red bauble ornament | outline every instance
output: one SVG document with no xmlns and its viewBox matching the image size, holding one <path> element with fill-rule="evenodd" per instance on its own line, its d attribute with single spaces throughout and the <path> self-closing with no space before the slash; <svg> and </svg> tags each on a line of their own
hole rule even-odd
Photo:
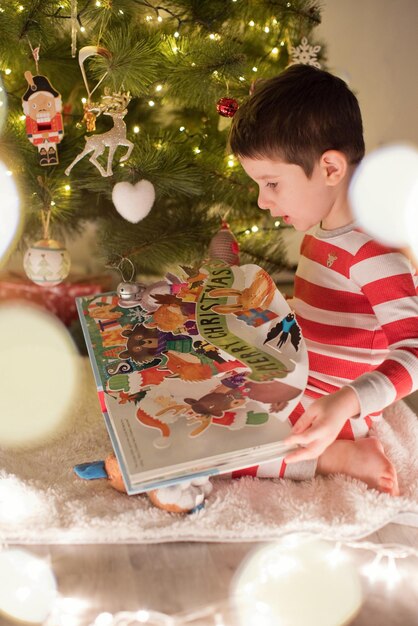
<svg viewBox="0 0 418 626">
<path fill-rule="evenodd" d="M 238 109 L 239 105 L 237 101 L 234 98 L 224 97 L 219 99 L 216 106 L 218 112 L 221 116 L 226 117 L 233 117 Z"/>
<path fill-rule="evenodd" d="M 209 259 L 214 260 L 221 260 L 228 265 L 239 265 L 239 245 L 237 240 L 231 231 L 227 222 L 223 220 L 222 221 L 221 229 L 215 234 L 210 243 L 209 248 Z"/>
</svg>

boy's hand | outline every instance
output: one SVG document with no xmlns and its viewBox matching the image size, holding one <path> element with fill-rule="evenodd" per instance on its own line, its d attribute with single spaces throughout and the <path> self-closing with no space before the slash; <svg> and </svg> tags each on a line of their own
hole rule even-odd
<svg viewBox="0 0 418 626">
<path fill-rule="evenodd" d="M 338 391 L 320 398 L 313 402 L 299 419 L 292 429 L 291 435 L 284 440 L 284 444 L 293 445 L 298 444 L 304 447 L 290 453 L 284 459 L 286 463 L 292 463 L 317 458 L 324 452 L 326 448 L 334 442 L 347 419 L 352 418 L 361 411 L 356 393 L 349 387 L 344 387 Z"/>
</svg>

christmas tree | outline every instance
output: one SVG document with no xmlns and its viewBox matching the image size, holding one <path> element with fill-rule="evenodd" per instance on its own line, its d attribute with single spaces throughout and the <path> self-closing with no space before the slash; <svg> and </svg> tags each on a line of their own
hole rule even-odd
<svg viewBox="0 0 418 626">
<path fill-rule="evenodd" d="M 0 5 L 0 71 L 9 110 L 1 137 L 1 154 L 18 186 L 25 217 L 22 247 L 46 236 L 60 240 L 82 232 L 89 220 L 97 224 L 97 249 L 90 254 L 100 254 L 107 265 L 124 256 L 133 263 L 138 273 L 160 275 L 178 264 L 197 264 L 204 256 L 212 238 L 219 229 L 221 218 L 227 220 L 240 243 L 241 263 L 253 262 L 273 272 L 287 264 L 278 222 L 257 209 L 257 190 L 227 150 L 228 130 L 234 110 L 249 94 L 256 81 L 277 74 L 293 62 L 317 63 L 319 48 L 312 31 L 320 21 L 319 5 L 311 0 L 85 0 L 1 0 Z M 34 92 L 47 90 L 55 103 L 62 101 L 63 133 L 56 127 L 54 137 L 35 143 L 36 132 L 29 125 Z"/>
</svg>

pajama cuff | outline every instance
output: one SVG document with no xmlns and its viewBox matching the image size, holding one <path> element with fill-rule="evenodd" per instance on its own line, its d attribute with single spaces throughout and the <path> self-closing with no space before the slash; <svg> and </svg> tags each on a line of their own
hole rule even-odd
<svg viewBox="0 0 418 626">
<path fill-rule="evenodd" d="M 299 462 L 286 464 L 286 466 L 284 474 L 284 478 L 295 480 L 307 480 L 311 479 L 315 476 L 316 472 L 317 464 L 317 459 L 311 459 L 313 460 L 301 461 Z"/>
</svg>

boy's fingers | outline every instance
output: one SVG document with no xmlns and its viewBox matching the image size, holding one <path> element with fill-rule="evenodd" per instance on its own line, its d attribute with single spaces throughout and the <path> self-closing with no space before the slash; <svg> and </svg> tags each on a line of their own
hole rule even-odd
<svg viewBox="0 0 418 626">
<path fill-rule="evenodd" d="M 303 432 L 311 425 L 313 421 L 313 417 L 305 413 L 298 419 L 298 420 L 294 425 L 292 429 L 292 433 L 298 434 Z"/>
<path fill-rule="evenodd" d="M 301 448 L 297 450 L 292 452 L 284 457 L 285 464 L 289 464 L 302 461 L 309 460 L 316 458 L 320 455 L 315 451 L 315 447 L 307 447 L 305 448 Z"/>
<path fill-rule="evenodd" d="M 300 444 L 305 446 L 309 444 L 318 439 L 318 434 L 310 431 L 306 431 L 299 434 L 295 434 L 291 433 L 288 437 L 284 439 L 283 443 L 286 445 L 291 445 Z"/>
</svg>

